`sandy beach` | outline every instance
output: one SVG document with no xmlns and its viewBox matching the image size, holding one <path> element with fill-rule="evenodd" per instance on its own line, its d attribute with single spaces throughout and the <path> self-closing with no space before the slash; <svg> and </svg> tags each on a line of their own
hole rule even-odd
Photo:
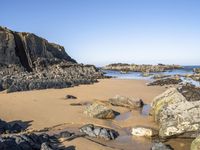
<svg viewBox="0 0 200 150">
<path fill-rule="evenodd" d="M 165 91 L 165 87 L 155 86 L 151 87 L 145 85 L 147 81 L 143 80 L 132 80 L 110 79 L 102 79 L 97 83 L 89 85 L 81 85 L 76 87 L 61 89 L 51 89 L 12 93 L 8 94 L 4 92 L 0 92 L 0 119 L 7 121 L 12 121 L 19 120 L 24 122 L 28 122 L 27 126 L 29 131 L 34 130 L 40 130 L 46 128 L 55 127 L 51 130 L 56 132 L 57 129 L 61 130 L 67 128 L 73 130 L 86 124 L 91 123 L 96 125 L 100 125 L 105 127 L 117 129 L 123 132 L 121 137 L 119 137 L 115 142 L 105 143 L 110 146 L 106 147 L 95 143 L 83 138 L 79 138 L 69 142 L 64 142 L 64 145 L 70 146 L 71 145 L 75 146 L 78 150 L 81 149 L 111 149 L 114 147 L 125 149 L 132 149 L 131 145 L 134 145 L 136 150 L 140 149 L 143 150 L 149 149 L 151 144 L 150 140 L 142 139 L 134 139 L 131 135 L 127 133 L 131 127 L 140 125 L 157 128 L 157 125 L 154 123 L 152 118 L 148 116 L 143 116 L 139 110 L 135 110 L 130 112 L 127 108 L 108 106 L 121 114 L 126 114 L 119 119 L 112 120 L 104 120 L 91 118 L 85 115 L 83 112 L 86 106 L 71 106 L 70 103 L 89 103 L 95 101 L 105 101 L 112 97 L 119 95 L 125 96 L 129 97 L 140 98 L 147 104 L 151 103 L 154 97 Z M 75 96 L 78 98 L 75 100 L 69 100 L 65 99 L 66 94 L 70 94 Z M 182 145 L 183 150 L 187 144 L 180 142 L 178 145 L 176 142 L 172 141 L 172 144 L 177 146 Z M 91 146 L 88 148 L 88 144 Z"/>
</svg>

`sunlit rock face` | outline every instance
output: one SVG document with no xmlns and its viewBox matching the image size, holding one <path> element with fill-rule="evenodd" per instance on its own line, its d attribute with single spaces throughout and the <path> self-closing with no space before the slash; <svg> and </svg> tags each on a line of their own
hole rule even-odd
<svg viewBox="0 0 200 150">
<path fill-rule="evenodd" d="M 37 89 L 56 88 L 60 88 L 69 87 L 81 84 L 87 84 L 92 83 L 97 81 L 97 79 L 103 77 L 103 75 L 95 66 L 91 65 L 87 65 L 79 64 L 66 53 L 64 47 L 54 43 L 50 43 L 46 40 L 31 33 L 20 32 L 16 32 L 0 26 L 0 86 L 0 90 L 8 89 L 8 92 L 22 91 L 29 90 Z"/>
</svg>

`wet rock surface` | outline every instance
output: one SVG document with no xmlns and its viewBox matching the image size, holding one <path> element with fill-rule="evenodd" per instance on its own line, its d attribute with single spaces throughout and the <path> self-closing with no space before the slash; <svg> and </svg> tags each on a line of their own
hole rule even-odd
<svg viewBox="0 0 200 150">
<path fill-rule="evenodd" d="M 163 79 L 158 79 L 147 84 L 149 86 L 158 86 L 156 85 L 162 86 L 167 85 L 178 84 L 182 82 L 183 81 L 179 78 L 161 78 Z"/>
<path fill-rule="evenodd" d="M 87 124 L 89 125 L 86 125 L 80 128 L 80 132 L 84 133 L 90 137 L 97 138 L 101 138 L 105 140 L 112 140 L 116 139 L 119 135 L 117 131 L 110 129 L 98 126 L 95 126 L 91 124 Z"/>
<path fill-rule="evenodd" d="M 135 109 L 143 107 L 144 104 L 142 100 L 140 99 L 133 99 L 126 97 L 117 95 L 117 96 L 114 97 L 109 99 L 108 101 L 111 105 L 116 106 L 127 107 L 125 108 Z"/>
<path fill-rule="evenodd" d="M 24 91 L 36 89 L 57 88 L 62 88 L 74 86 L 81 84 L 88 84 L 96 82 L 98 78 L 103 78 L 103 73 L 98 70 L 95 66 L 89 65 L 77 64 L 75 60 L 70 57 L 65 51 L 64 47 L 53 43 L 50 43 L 46 40 L 31 33 L 19 32 L 12 31 L 6 28 L 0 27 L 0 90 L 8 90 L 8 92 Z"/>
<path fill-rule="evenodd" d="M 115 64 L 111 64 L 104 67 L 103 68 L 103 69 L 108 70 L 113 70 L 127 72 L 131 71 L 136 72 L 162 72 L 168 70 L 177 69 L 181 69 L 182 67 L 178 65 L 165 65 L 161 64 L 155 65 L 143 65 L 129 64 L 117 63 Z"/>
<path fill-rule="evenodd" d="M 169 145 L 167 145 L 160 142 L 161 143 L 154 143 L 151 149 L 152 150 L 175 150 Z"/>
<path fill-rule="evenodd" d="M 199 133 L 200 127 L 200 98 L 198 94 L 195 93 L 200 90 L 198 89 L 200 88 L 190 87 L 186 87 L 182 86 L 184 87 L 175 88 L 171 88 L 166 91 L 162 94 L 158 96 L 153 100 L 152 107 L 153 116 L 156 122 L 159 123 L 159 136 L 163 138 L 168 138 L 172 137 L 183 136 L 186 138 L 190 138 L 195 136 L 199 136 L 198 135 L 193 133 Z M 193 97 L 192 95 L 197 95 Z"/>
<path fill-rule="evenodd" d="M 103 103 L 94 102 L 94 103 L 88 106 L 87 107 L 84 112 L 84 113 L 90 117 L 92 117 L 100 119 L 114 119 L 117 114 L 116 112 L 111 109 L 106 107 Z"/>
</svg>

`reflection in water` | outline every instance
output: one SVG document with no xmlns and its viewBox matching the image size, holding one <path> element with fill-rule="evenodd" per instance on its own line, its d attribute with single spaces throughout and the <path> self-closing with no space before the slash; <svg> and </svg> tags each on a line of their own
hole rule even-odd
<svg viewBox="0 0 200 150">
<path fill-rule="evenodd" d="M 128 119 L 132 117 L 132 114 L 130 110 L 129 112 L 126 112 L 121 114 L 117 116 L 116 116 L 115 120 L 118 121 L 123 121 Z"/>
<path fill-rule="evenodd" d="M 145 104 L 142 109 L 141 111 L 141 115 L 144 116 L 149 116 L 149 115 L 151 108 L 150 104 Z"/>
</svg>

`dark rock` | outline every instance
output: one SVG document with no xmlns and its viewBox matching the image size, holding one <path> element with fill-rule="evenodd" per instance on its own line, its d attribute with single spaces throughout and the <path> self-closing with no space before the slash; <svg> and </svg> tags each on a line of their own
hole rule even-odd
<svg viewBox="0 0 200 150">
<path fill-rule="evenodd" d="M 89 137 L 98 138 L 102 138 L 106 140 L 113 140 L 119 136 L 118 132 L 114 130 L 98 126 L 95 126 L 91 124 L 87 124 L 89 125 L 86 125 L 80 128 L 80 132 L 82 132 L 89 136 Z"/>
<path fill-rule="evenodd" d="M 157 85 L 162 86 L 167 85 L 178 84 L 183 81 L 179 78 L 162 78 L 164 79 L 159 79 L 154 81 L 147 84 L 149 86 L 156 86 Z"/>
<path fill-rule="evenodd" d="M 67 131 L 62 131 L 64 132 L 60 132 L 59 134 L 53 135 L 57 138 L 68 138 L 74 135 L 75 134 Z"/>
<path fill-rule="evenodd" d="M 66 97 L 64 98 L 69 99 L 76 99 L 78 98 L 72 95 L 66 95 Z"/>
<path fill-rule="evenodd" d="M 169 145 L 167 145 L 160 142 L 161 143 L 154 143 L 151 149 L 152 150 L 175 150 Z"/>
</svg>

